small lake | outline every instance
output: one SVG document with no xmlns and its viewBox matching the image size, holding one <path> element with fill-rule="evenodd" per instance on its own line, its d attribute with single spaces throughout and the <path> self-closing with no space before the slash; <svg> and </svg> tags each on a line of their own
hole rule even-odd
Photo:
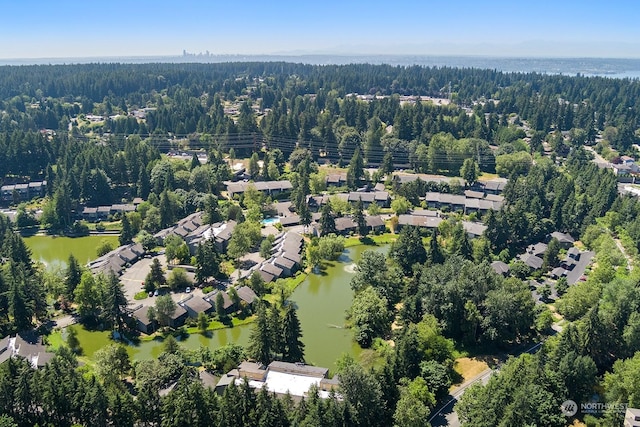
<svg viewBox="0 0 640 427">
<path fill-rule="evenodd" d="M 297 305 L 303 335 L 302 340 L 305 344 L 305 354 L 307 363 L 335 370 L 335 362 L 342 354 L 347 353 L 357 358 L 362 350 L 353 340 L 351 330 L 344 328 L 346 310 L 350 307 L 353 297 L 349 282 L 354 274 L 354 264 L 365 250 L 388 251 L 389 245 L 373 246 L 362 245 L 349 248 L 342 254 L 339 260 L 328 264 L 326 269 L 319 273 L 310 273 L 289 299 Z M 35 259 L 41 259 L 48 263 L 63 262 L 72 253 L 84 264 L 85 257 L 94 258 L 95 249 L 103 237 L 94 236 L 71 239 L 58 237 L 36 236 L 25 239 L 32 250 Z M 253 325 L 249 324 L 241 326 L 213 331 L 208 337 L 197 333 L 191 335 L 180 343 L 183 347 L 194 350 L 204 346 L 213 350 L 230 343 L 247 346 Z M 87 331 L 75 325 L 84 356 L 91 358 L 96 350 L 109 343 L 109 332 Z M 135 361 L 158 357 L 162 349 L 162 341 L 158 339 L 153 341 L 145 341 L 127 348 L 130 355 Z"/>
<path fill-rule="evenodd" d="M 23 238 L 27 247 L 31 250 L 33 260 L 42 262 L 47 265 L 65 267 L 69 257 L 72 253 L 82 266 L 88 262 L 98 257 L 96 251 L 103 239 L 111 243 L 115 249 L 119 244 L 117 235 L 90 235 L 92 236 L 76 237 L 48 236 L 31 236 Z"/>
</svg>

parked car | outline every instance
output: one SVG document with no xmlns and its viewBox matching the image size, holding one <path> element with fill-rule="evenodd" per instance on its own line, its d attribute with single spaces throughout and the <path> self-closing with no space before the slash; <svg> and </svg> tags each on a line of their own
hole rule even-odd
<svg viewBox="0 0 640 427">
<path fill-rule="evenodd" d="M 191 292 L 191 288 L 189 287 L 187 287 L 185 291 L 186 293 L 190 293 Z"/>
</svg>

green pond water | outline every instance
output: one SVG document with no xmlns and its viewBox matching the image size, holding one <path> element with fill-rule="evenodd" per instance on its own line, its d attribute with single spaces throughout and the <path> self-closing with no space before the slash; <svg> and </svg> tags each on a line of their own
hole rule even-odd
<svg viewBox="0 0 640 427">
<path fill-rule="evenodd" d="M 97 248 L 103 239 L 110 242 L 114 247 L 118 247 L 118 236 L 112 235 L 93 235 L 82 237 L 40 236 L 32 236 L 24 238 L 25 243 L 32 253 L 32 257 L 34 261 L 41 261 L 47 265 L 64 267 L 70 255 L 73 254 L 82 266 L 91 260 L 97 258 Z"/>
<path fill-rule="evenodd" d="M 365 250 L 373 250 L 383 252 L 388 251 L 388 245 L 380 246 L 358 246 L 347 249 L 337 262 L 330 263 L 322 273 L 311 273 L 294 292 L 290 299 L 297 305 L 303 334 L 302 340 L 305 344 L 305 355 L 307 363 L 335 370 L 335 361 L 344 353 L 348 353 L 357 358 L 361 350 L 352 338 L 352 331 L 343 327 L 345 322 L 345 313 L 352 301 L 353 295 L 349 283 L 354 274 L 354 264 Z M 186 348 L 194 350 L 202 346 L 208 347 L 212 350 L 230 343 L 247 345 L 253 324 L 212 331 L 208 337 L 197 333 L 189 336 L 180 343 Z M 110 343 L 109 332 L 88 331 L 79 326 L 75 326 L 84 356 L 91 358 L 97 349 Z M 140 360 L 158 357 L 162 347 L 162 341 L 158 339 L 153 341 L 146 341 L 126 347 L 133 360 Z M 36 246 L 30 246 L 34 252 L 34 257 L 43 256 L 37 252 Z M 98 239 L 94 244 L 100 243 Z"/>
</svg>

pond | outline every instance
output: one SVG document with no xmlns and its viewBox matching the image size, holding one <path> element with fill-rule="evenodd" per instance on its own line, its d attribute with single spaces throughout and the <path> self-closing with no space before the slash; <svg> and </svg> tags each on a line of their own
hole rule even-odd
<svg viewBox="0 0 640 427">
<path fill-rule="evenodd" d="M 366 249 L 384 252 L 388 251 L 388 245 L 380 246 L 358 246 L 347 249 L 337 262 L 330 263 L 326 269 L 320 273 L 311 273 L 294 292 L 290 298 L 297 306 L 303 335 L 302 340 L 305 344 L 305 356 L 307 363 L 325 367 L 333 371 L 336 367 L 335 362 L 342 354 L 347 353 L 357 358 L 361 350 L 353 340 L 351 330 L 344 328 L 346 310 L 350 307 L 353 296 L 350 286 L 350 281 L 354 274 L 354 263 Z M 230 343 L 247 345 L 253 324 L 212 331 L 209 337 L 196 333 L 191 335 L 180 343 L 183 347 L 193 350 L 203 346 L 215 349 Z M 90 332 L 76 326 L 84 356 L 91 358 L 97 349 L 109 343 L 108 332 Z M 130 356 L 135 360 L 154 358 L 160 354 L 162 347 L 162 339 L 150 341 L 143 341 L 139 345 L 127 347 Z"/>
<path fill-rule="evenodd" d="M 90 235 L 92 236 L 76 237 L 48 236 L 31 236 L 23 238 L 27 246 L 31 250 L 33 260 L 42 262 L 46 265 L 65 267 L 70 254 L 74 255 L 81 265 L 84 265 L 91 260 L 97 258 L 96 251 L 103 239 L 111 243 L 115 249 L 118 245 L 118 236 L 114 235 Z"/>
</svg>

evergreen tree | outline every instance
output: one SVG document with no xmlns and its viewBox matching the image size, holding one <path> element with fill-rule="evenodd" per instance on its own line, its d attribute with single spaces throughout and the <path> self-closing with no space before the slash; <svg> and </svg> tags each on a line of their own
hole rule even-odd
<svg viewBox="0 0 640 427">
<path fill-rule="evenodd" d="M 196 251 L 196 267 L 195 278 L 197 283 L 204 283 L 208 278 L 217 276 L 220 272 L 219 268 L 220 264 L 219 256 L 215 248 L 214 243 L 211 239 L 209 239 L 199 244 Z"/>
<path fill-rule="evenodd" d="M 190 166 L 190 170 L 192 170 L 199 166 L 200 166 L 200 162 L 196 153 L 193 153 L 191 160 Z"/>
<path fill-rule="evenodd" d="M 249 338 L 248 353 L 250 357 L 259 362 L 266 365 L 271 361 L 271 341 L 270 336 L 271 334 L 268 322 L 266 308 L 262 306 L 260 306 L 257 313 L 257 318 Z"/>
<path fill-rule="evenodd" d="M 417 227 L 407 226 L 402 229 L 398 238 L 393 244 L 391 249 L 390 256 L 394 259 L 407 275 L 411 273 L 412 267 L 415 263 L 424 264 L 427 259 L 427 254 L 423 244 L 419 229 Z"/>
<path fill-rule="evenodd" d="M 208 194 L 205 203 L 205 214 L 204 221 L 210 225 L 221 221 L 222 217 L 219 211 L 218 201 L 217 197 L 212 194 Z"/>
<path fill-rule="evenodd" d="M 5 279 L 8 283 L 7 302 L 8 300 L 8 313 L 12 320 L 14 326 L 17 331 L 23 331 L 31 328 L 34 311 L 34 306 L 27 296 L 25 286 L 24 275 L 17 271 L 17 267 L 15 263 L 11 262 L 5 265 L 4 274 L 5 272 Z"/>
<path fill-rule="evenodd" d="M 356 203 L 355 206 L 354 218 L 357 226 L 358 232 L 360 236 L 364 237 L 368 235 L 368 226 L 365 219 L 363 211 L 363 204 L 360 198 Z"/>
<path fill-rule="evenodd" d="M 359 146 L 357 147 L 351 159 L 347 172 L 347 185 L 351 190 L 355 190 L 361 180 L 364 176 L 364 161 L 361 154 Z"/>
<path fill-rule="evenodd" d="M 248 169 L 248 173 L 251 177 L 251 179 L 256 180 L 259 176 L 260 169 L 259 164 L 259 159 L 258 155 L 255 151 L 251 157 L 249 163 Z"/>
<path fill-rule="evenodd" d="M 437 229 L 433 228 L 429 244 L 429 250 L 427 254 L 427 258 L 431 264 L 442 264 L 445 259 L 438 242 L 437 235 L 438 237 Z"/>
<path fill-rule="evenodd" d="M 121 285 L 118 280 L 118 279 L 112 272 L 107 278 L 107 283 L 104 308 L 103 311 L 106 321 L 110 324 L 120 333 L 122 333 L 126 320 L 128 302 Z"/>
<path fill-rule="evenodd" d="M 335 220 L 334 219 L 330 204 L 328 203 L 323 206 L 321 214 L 320 222 L 319 223 L 321 231 L 321 236 L 326 236 L 330 234 L 335 234 L 336 232 Z"/>
<path fill-rule="evenodd" d="M 73 301 L 74 297 L 74 292 L 76 288 L 80 283 L 82 276 L 82 269 L 77 260 L 72 253 L 68 259 L 68 264 L 65 277 L 65 283 L 66 295 L 65 295 L 68 300 Z"/>
<path fill-rule="evenodd" d="M 145 291 L 149 292 L 154 290 L 166 283 L 166 279 L 163 272 L 162 267 L 158 258 L 154 258 L 150 266 L 150 270 L 145 279 Z"/>
<path fill-rule="evenodd" d="M 143 199 L 147 199 L 149 195 L 151 188 L 150 178 L 148 173 L 146 167 L 142 166 L 139 171 L 138 180 L 136 185 L 137 189 L 137 195 Z"/>
<path fill-rule="evenodd" d="M 119 237 L 119 242 L 121 246 L 129 244 L 133 241 L 134 234 L 132 228 L 131 224 L 128 217 L 126 213 L 122 217 L 122 229 L 121 233 Z"/>
<path fill-rule="evenodd" d="M 300 340 L 302 333 L 299 320 L 297 316 L 296 311 L 293 305 L 289 304 L 286 310 L 282 325 L 282 336 L 284 342 L 282 356 L 284 361 L 291 362 L 304 362 L 304 343 Z"/>
</svg>

